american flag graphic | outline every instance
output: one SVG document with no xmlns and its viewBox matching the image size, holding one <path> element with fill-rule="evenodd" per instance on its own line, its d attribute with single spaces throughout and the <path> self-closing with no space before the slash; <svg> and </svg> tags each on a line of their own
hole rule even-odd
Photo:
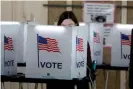
<svg viewBox="0 0 133 89">
<path fill-rule="evenodd" d="M 4 50 L 13 50 L 13 42 L 12 38 L 4 36 Z"/>
<path fill-rule="evenodd" d="M 84 52 L 82 51 L 84 51 L 83 44 L 83 39 L 81 38 L 76 37 L 76 51 Z"/>
<path fill-rule="evenodd" d="M 94 42 L 96 43 L 100 43 L 100 38 L 99 33 L 94 32 Z"/>
<path fill-rule="evenodd" d="M 56 39 L 49 38 L 45 38 L 41 36 L 37 35 L 38 37 L 38 49 L 41 50 L 45 50 L 49 52 L 60 52 L 60 50 L 58 46 L 58 43 Z"/>
<path fill-rule="evenodd" d="M 122 45 L 126 45 L 131 46 L 131 36 L 129 35 L 121 34 L 121 39 Z"/>
</svg>

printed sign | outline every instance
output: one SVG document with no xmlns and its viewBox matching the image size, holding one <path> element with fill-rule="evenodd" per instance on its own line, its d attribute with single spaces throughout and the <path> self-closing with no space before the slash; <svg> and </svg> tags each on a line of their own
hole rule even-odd
<svg viewBox="0 0 133 89">
<path fill-rule="evenodd" d="M 18 40 L 16 40 L 19 29 L 20 24 L 16 22 L 1 22 L 0 26 L 1 24 L 1 57 L 2 55 L 1 59 L 2 73 L 0 74 L 5 75 L 16 75 L 17 73 L 17 67 L 16 52 L 16 45 L 17 47 L 16 42 Z"/>
<path fill-rule="evenodd" d="M 5 59 L 7 55 L 8 54 L 5 54 L 7 52 L 13 51 L 14 50 L 13 43 L 13 39 L 10 37 L 8 37 L 4 36 L 4 62 L 4 67 L 7 67 L 14 66 L 14 60 L 5 60 Z M 9 74 L 9 71 L 8 72 Z"/>
<path fill-rule="evenodd" d="M 131 30 L 133 26 L 133 25 L 130 25 L 126 24 L 128 25 L 120 24 L 115 24 L 113 28 L 114 30 L 113 29 L 111 37 L 112 39 L 111 38 L 112 44 L 112 55 L 111 64 L 112 66 L 127 67 L 129 66 L 130 54 L 131 39 Z M 114 38 L 115 36 L 115 40 Z"/>
<path fill-rule="evenodd" d="M 43 78 L 65 79 L 70 80 L 74 78 L 82 78 L 86 76 L 86 69 L 87 51 L 87 36 L 86 30 L 88 30 L 88 27 L 86 26 L 71 27 L 53 26 L 39 26 L 41 25 L 34 26 L 29 25 L 27 31 L 27 38 L 25 55 L 24 59 L 26 59 L 26 77 L 29 78 Z"/>
<path fill-rule="evenodd" d="M 104 24 L 104 32 L 103 36 L 104 34 L 103 39 L 103 45 L 109 45 L 110 43 L 110 36 L 113 29 L 113 24 Z"/>
<path fill-rule="evenodd" d="M 129 61 L 130 57 L 130 53 L 131 39 L 131 35 L 127 35 L 122 33 L 120 33 L 121 41 L 121 59 L 128 59 Z M 125 51 L 128 49 L 130 51 Z"/>
<path fill-rule="evenodd" d="M 40 62 L 39 59 L 40 59 L 39 55 L 39 51 L 43 50 L 42 51 L 52 52 L 56 52 L 61 53 L 59 47 L 58 48 L 58 43 L 56 39 L 50 38 L 45 38 L 41 36 L 40 37 L 37 33 L 38 50 L 38 67 L 40 67 L 40 64 L 42 68 L 46 67 L 47 68 L 51 68 L 51 67 L 59 69 L 62 69 L 62 63 L 58 63 L 54 62 L 50 63 L 51 62 Z"/>
<path fill-rule="evenodd" d="M 110 23 L 114 23 L 115 17 L 115 5 L 113 4 L 97 3 L 90 3 L 92 2 L 88 3 L 90 2 L 86 3 L 88 2 L 84 3 L 84 22 L 101 22 Z"/>
<path fill-rule="evenodd" d="M 102 59 L 103 55 L 103 31 L 104 27 L 103 29 L 103 24 L 97 23 L 90 23 L 89 26 L 89 38 L 88 36 L 90 45 L 91 53 L 92 61 L 95 60 L 96 60 L 98 65 L 101 65 L 103 61 L 103 57 Z"/>
</svg>

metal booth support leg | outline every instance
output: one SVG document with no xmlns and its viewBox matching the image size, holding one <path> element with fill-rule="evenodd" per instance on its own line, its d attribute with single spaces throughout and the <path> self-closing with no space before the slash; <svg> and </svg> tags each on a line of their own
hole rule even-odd
<svg viewBox="0 0 133 89">
<path fill-rule="evenodd" d="M 38 89 L 38 83 L 35 83 L 35 89 Z"/>
<path fill-rule="evenodd" d="M 108 71 L 107 71 L 105 83 L 105 89 L 107 89 L 108 85 Z"/>
<path fill-rule="evenodd" d="M 23 89 L 23 85 L 20 81 L 19 84 L 19 89 Z"/>
<path fill-rule="evenodd" d="M 5 85 L 3 81 L 2 84 L 3 88 L 1 89 L 5 89 Z"/>
<path fill-rule="evenodd" d="M 45 89 L 43 87 L 43 83 L 41 83 L 41 89 Z"/>
</svg>

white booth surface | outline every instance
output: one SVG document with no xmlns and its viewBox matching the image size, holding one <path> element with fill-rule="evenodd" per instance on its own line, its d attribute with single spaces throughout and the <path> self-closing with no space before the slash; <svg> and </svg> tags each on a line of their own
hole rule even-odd
<svg viewBox="0 0 133 89">
<path fill-rule="evenodd" d="M 26 72 L 25 74 L 27 78 L 41 78 L 60 79 L 65 79 L 70 80 L 74 78 L 82 78 L 86 76 L 86 72 L 87 48 L 87 39 L 88 35 L 87 30 L 88 32 L 88 28 L 87 26 L 69 27 L 54 26 L 32 25 L 28 25 L 27 31 L 27 35 L 25 46 L 26 46 L 24 59 L 26 60 Z"/>
<path fill-rule="evenodd" d="M 26 23 L 28 22 L 21 23 L 17 22 L 1 21 L 0 23 L 1 27 L 0 32 L 1 32 L 0 37 L 1 41 L 0 45 L 1 49 L 1 69 L 2 75 L 16 75 L 18 73 L 23 73 L 24 75 L 25 71 L 25 67 L 19 66 L 21 67 L 17 66 L 17 63 L 21 63 L 21 64 L 26 62 L 23 57 L 24 57 L 25 49 L 24 45 L 25 41 L 24 39 L 26 38 L 25 35 L 26 35 L 27 27 L 28 24 L 38 24 L 34 22 L 30 22 Z"/>
<path fill-rule="evenodd" d="M 24 22 L 22 23 L 21 23 L 18 34 L 17 35 L 17 41 L 16 50 L 17 50 L 16 54 L 17 64 L 18 62 L 17 69 L 17 73 L 20 74 L 25 74 L 26 64 L 26 60 L 24 58 L 26 51 L 25 53 L 26 49 L 26 45 L 25 47 L 27 39 L 27 31 L 28 25 L 36 25 L 39 23 L 33 22 Z"/>
<path fill-rule="evenodd" d="M 133 25 L 129 24 L 125 25 L 127 24 L 115 24 L 113 28 L 113 30 L 111 34 L 111 39 L 110 37 L 112 48 L 112 55 L 111 64 L 112 66 L 127 67 L 129 66 L 130 54 L 131 38 L 131 30 L 133 27 Z"/>
<path fill-rule="evenodd" d="M 17 71 L 16 67 L 17 69 L 16 54 L 16 42 L 17 42 L 16 40 L 19 29 L 20 23 L 16 22 L 0 22 L 1 29 L 0 30 L 1 30 L 1 34 L 0 34 L 1 36 L 1 40 L 0 38 L 1 42 L 1 45 L 0 43 L 1 47 L 1 58 L 0 56 L 1 60 L 1 75 L 16 75 Z"/>
<path fill-rule="evenodd" d="M 87 40 L 90 44 L 92 60 L 96 60 L 98 65 L 101 65 L 103 60 L 102 61 L 103 51 L 103 24 L 95 23 L 90 23 L 86 25 L 80 26 L 67 27 L 57 26 L 50 26 L 39 25 L 32 23 L 26 24 L 28 23 L 8 22 L 1 22 L 1 47 L 1 61 L 2 75 L 14 75 L 18 73 L 23 73 L 28 78 L 37 78 L 62 79 L 66 79 L 70 80 L 74 78 L 82 78 L 86 76 L 87 60 Z M 26 63 L 26 67 L 17 66 L 17 63 Z"/>
<path fill-rule="evenodd" d="M 103 31 L 104 27 L 103 29 L 103 24 L 97 23 L 91 23 L 89 24 L 88 25 L 89 30 L 88 28 L 89 31 L 88 33 L 90 33 L 88 35 L 89 41 L 91 52 L 91 54 L 92 60 L 96 60 L 97 64 L 97 65 L 101 65 L 103 62 L 103 33 L 104 29 Z"/>
</svg>

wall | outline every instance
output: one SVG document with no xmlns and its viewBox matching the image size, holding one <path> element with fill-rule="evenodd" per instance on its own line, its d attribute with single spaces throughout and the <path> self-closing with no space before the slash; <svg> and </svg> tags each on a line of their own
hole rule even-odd
<svg viewBox="0 0 133 89">
<path fill-rule="evenodd" d="M 2 1 L 1 4 L 1 13 L 2 11 L 1 16 L 1 20 L 4 21 L 21 21 L 34 20 L 35 18 L 35 21 L 40 23 L 41 24 L 47 24 L 48 20 L 47 15 L 49 15 L 45 13 L 48 13 L 48 9 L 45 7 L 44 9 L 43 4 L 47 4 L 47 1 L 46 0 L 44 1 Z"/>
<path fill-rule="evenodd" d="M 128 9 L 127 12 L 127 23 L 129 24 L 133 24 L 133 9 Z M 133 1 L 128 1 L 127 4 L 129 6 L 133 6 Z"/>
<path fill-rule="evenodd" d="M 49 7 L 48 10 L 48 24 L 54 24 L 54 22 L 57 22 L 60 14 L 67 9 L 65 7 L 63 8 L 53 7 L 55 8 Z M 66 4 L 66 1 L 55 1 L 57 2 L 53 1 L 49 1 L 48 4 Z"/>
<path fill-rule="evenodd" d="M 35 17 L 35 20 L 41 24 L 54 24 L 54 22 L 57 22 L 60 14 L 67 9 L 65 7 L 61 8 L 53 7 L 55 8 L 49 7 L 50 8 L 44 7 L 42 5 L 47 3 L 52 4 L 67 4 L 67 2 L 65 1 L 56 1 L 58 2 L 53 1 L 49 1 L 47 2 L 46 0 L 44 1 L 27 1 L 29 2 L 21 1 L 12 1 L 14 2 L 8 1 L 2 1 L 1 6 L 2 4 L 2 9 L 1 20 L 6 21 L 23 21 L 32 19 L 32 21 Z M 112 71 L 107 71 L 109 72 L 109 76 L 108 89 L 120 89 L 120 71 L 115 71 L 116 70 Z M 105 80 L 106 71 L 104 70 L 97 70 L 97 89 L 102 89 L 104 88 Z M 71 8 L 72 10 L 75 14 L 79 21 L 80 22 L 82 22 L 83 21 L 82 16 L 83 18 L 82 11 L 83 13 L 83 8 Z M 127 23 L 129 24 L 133 24 L 133 9 L 127 9 Z M 122 23 L 122 13 L 121 15 L 122 9 L 120 8 L 116 8 L 116 22 L 118 23 Z M 26 83 L 22 85 L 24 85 L 24 89 L 28 89 L 28 85 L 30 87 L 29 89 L 33 89 L 35 85 L 36 84 L 26 84 Z M 73 4 L 78 4 L 82 5 L 84 3 L 81 1 L 69 1 Z M 16 83 L 11 83 L 12 84 L 11 87 L 12 87 L 11 89 L 16 89 L 18 88 L 18 84 Z M 122 4 L 121 1 L 111 1 L 109 2 L 114 3 L 120 5 Z M 7 83 L 6 84 L 6 89 L 10 89 L 9 86 L 10 88 L 10 83 Z M 133 0 L 132 2 L 128 2 L 127 5 L 133 6 Z M 45 83 L 44 86 L 43 84 L 44 88 L 43 89 L 47 88 L 46 87 Z M 38 89 L 42 88 L 40 84 Z M 126 89 L 128 89 L 128 87 L 126 87 Z M 128 72 L 127 75 L 128 77 Z M 127 85 L 128 86 L 128 82 Z"/>
</svg>

